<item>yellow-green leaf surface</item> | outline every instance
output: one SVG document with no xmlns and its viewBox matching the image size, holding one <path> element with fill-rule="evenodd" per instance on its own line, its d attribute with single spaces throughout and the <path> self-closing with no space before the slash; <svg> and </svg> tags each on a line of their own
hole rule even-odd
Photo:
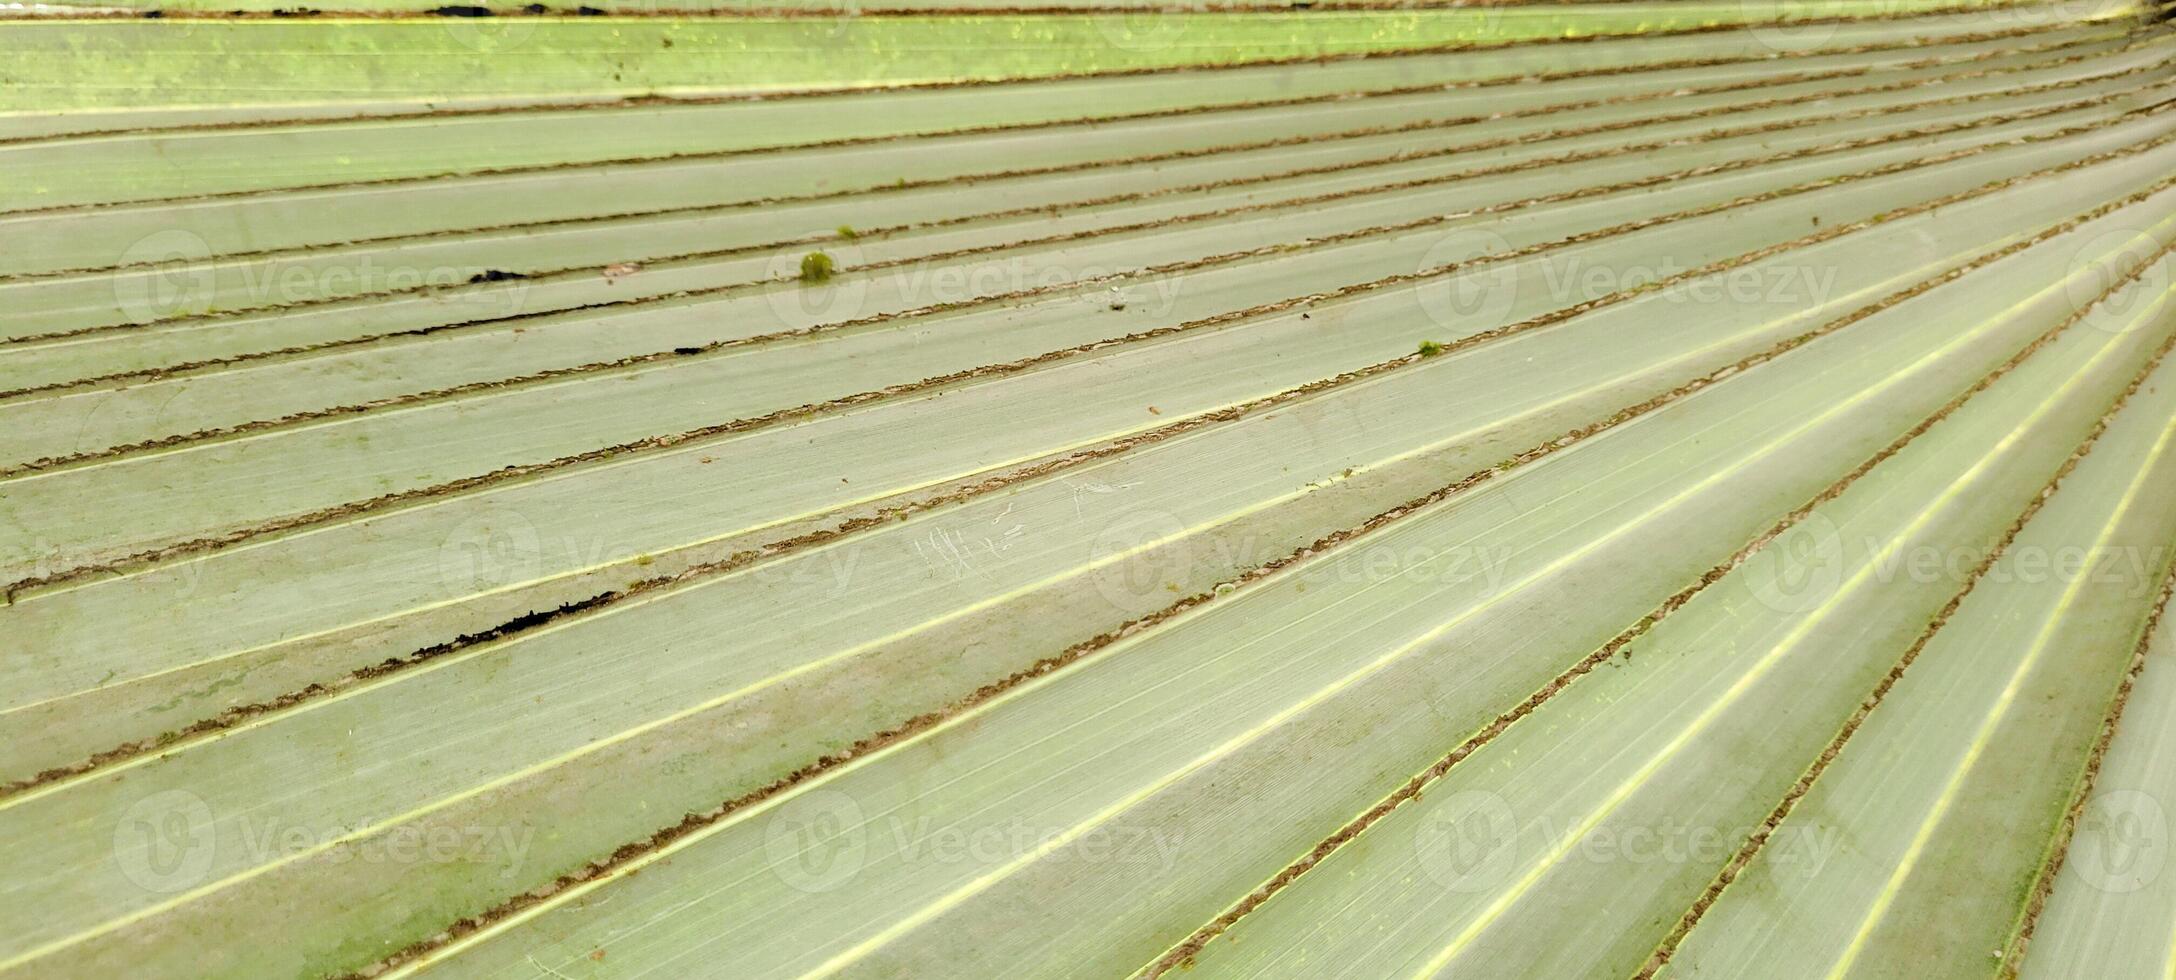
<svg viewBox="0 0 2176 980">
<path fill-rule="evenodd" d="M 1238 19 L 1190 5 L 1101 0 L 1035 4 L 956 3 L 783 1 L 761 4 L 647 0 L 604 4 L 636 17 L 566 16 L 593 5 L 549 5 L 542 16 L 418 18 L 396 15 L 444 8 L 431 2 L 361 0 L 315 8 L 283 7 L 269 0 L 166 3 L 137 2 L 86 7 L 87 17 L 68 17 L 65 6 L 32 7 L 58 15 L 11 25 L 10 85 L 0 92 L 0 134 L 47 135 L 155 127 L 166 121 L 322 119 L 327 102 L 350 101 L 343 114 L 425 114 L 444 106 L 547 105 L 612 99 L 1046 77 L 1075 73 L 1357 54 L 1446 45 L 1491 46 L 1625 34 L 1710 30 L 1708 43 L 1776 50 L 1818 46 L 1840 35 L 1883 28 L 1850 22 L 1985 8 L 1975 27 L 2000 29 L 2125 15 L 2136 5 L 2126 0 L 2086 0 L 2058 5 L 2016 0 L 1835 0 L 1814 4 L 1775 0 L 1602 0 L 1590 3 L 1386 4 L 1252 5 L 1271 12 Z M 229 21 L 216 14 L 236 10 L 318 10 L 308 19 Z M 173 24 L 146 24 L 130 8 L 174 11 Z M 672 16 L 714 5 L 725 18 Z M 1938 35 L 1944 28 L 1919 23 L 1907 32 Z M 488 4 L 510 15 L 533 4 Z M 1728 29 L 1759 24 L 1759 38 Z M 342 17 L 336 6 L 376 16 Z"/>
<path fill-rule="evenodd" d="M 2176 712 L 2165 616 L 2176 527 L 2176 44 L 2154 6 L 1585 2 L 1284 10 L 780 9 L 361 17 L 83 14 L 2 21 L 0 161 L 0 977 L 1271 976 L 2164 976 L 2172 957 L 2165 769 Z"/>
</svg>

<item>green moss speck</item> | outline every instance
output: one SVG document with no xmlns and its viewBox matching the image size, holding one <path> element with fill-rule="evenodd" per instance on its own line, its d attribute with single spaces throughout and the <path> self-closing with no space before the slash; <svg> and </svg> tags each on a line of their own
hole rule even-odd
<svg viewBox="0 0 2176 980">
<path fill-rule="evenodd" d="M 857 239 L 860 233 L 850 225 L 846 224 L 841 224 L 836 229 L 836 233 L 840 238 L 850 240 Z"/>
<path fill-rule="evenodd" d="M 1432 340 L 1422 340 L 1418 346 L 1417 351 L 1420 356 L 1427 357 L 1438 355 L 1445 350 L 1444 345 Z"/>
<path fill-rule="evenodd" d="M 821 283 L 831 278 L 836 270 L 834 260 L 826 253 L 818 251 L 809 253 L 802 258 L 800 264 L 800 280 L 805 283 Z"/>
</svg>

